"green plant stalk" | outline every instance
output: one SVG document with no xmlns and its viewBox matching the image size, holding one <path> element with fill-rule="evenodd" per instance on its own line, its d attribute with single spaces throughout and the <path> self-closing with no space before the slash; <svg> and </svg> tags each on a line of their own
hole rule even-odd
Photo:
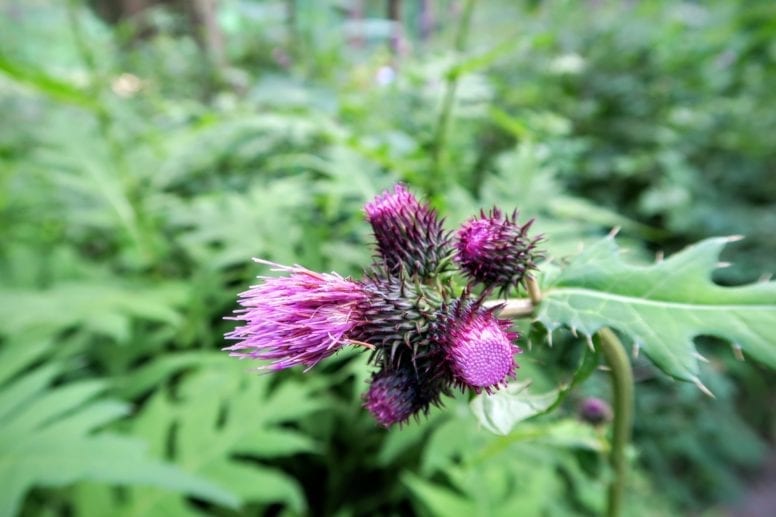
<svg viewBox="0 0 776 517">
<path fill-rule="evenodd" d="M 429 179 L 428 192 L 433 193 L 437 188 L 438 183 L 444 180 L 445 151 L 447 138 L 457 89 L 459 73 L 456 66 L 447 73 L 446 88 L 438 120 L 431 144 L 432 171 Z M 456 53 L 462 52 L 465 48 L 474 8 L 476 0 L 466 0 L 457 29 L 454 46 Z"/>
<path fill-rule="evenodd" d="M 613 434 L 609 459 L 614 472 L 614 476 L 610 484 L 608 493 L 607 516 L 614 517 L 621 515 L 623 503 L 627 473 L 626 447 L 630 440 L 633 416 L 633 375 L 628 355 L 616 334 L 610 328 L 603 328 L 598 333 L 600 350 L 606 363 L 610 369 L 614 404 Z"/>
<path fill-rule="evenodd" d="M 607 517 L 615 517 L 621 515 L 625 490 L 627 471 L 626 449 L 631 437 L 633 414 L 634 380 L 629 357 L 617 335 L 610 328 L 603 328 L 598 333 L 598 347 L 611 373 L 612 389 L 614 400 L 613 434 L 609 458 L 614 474 L 608 490 Z M 488 307 L 499 306 L 499 316 L 511 319 L 530 317 L 541 299 L 541 294 L 535 280 L 531 278 L 528 288 L 530 299 L 510 299 L 503 301 L 485 302 Z"/>
</svg>

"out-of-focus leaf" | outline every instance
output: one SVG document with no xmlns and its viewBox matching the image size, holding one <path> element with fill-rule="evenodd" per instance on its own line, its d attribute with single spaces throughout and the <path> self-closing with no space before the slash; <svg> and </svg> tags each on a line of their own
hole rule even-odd
<svg viewBox="0 0 776 517">
<path fill-rule="evenodd" d="M 473 412 L 485 429 L 497 434 L 504 435 L 508 434 L 516 424 L 528 418 L 544 412 L 555 403 L 559 395 L 559 389 L 540 394 L 533 394 L 529 392 L 530 381 L 514 383 L 492 394 L 483 393 L 473 399 L 470 405 Z"/>
<path fill-rule="evenodd" d="M 185 299 L 186 288 L 183 284 L 171 283 L 152 285 L 126 285 L 119 282 L 113 283 L 90 281 L 60 283 L 49 289 L 39 291 L 23 290 L 0 290 L 0 334 L 19 334 L 34 328 L 38 331 L 45 329 L 53 333 L 77 327 L 124 342 L 128 338 L 130 322 L 134 319 L 142 319 L 174 325 L 180 322 L 180 316 L 175 307 Z"/>
<path fill-rule="evenodd" d="M 0 418 L 3 422 L 0 433 L 0 513 L 11 515 L 15 514 L 26 492 L 35 487 L 61 486 L 87 480 L 115 484 L 152 486 L 193 495 L 220 504 L 233 507 L 238 502 L 232 493 L 196 476 L 149 456 L 144 443 L 139 439 L 97 430 L 126 415 L 129 409 L 125 404 L 95 398 L 105 387 L 105 382 L 93 380 L 70 383 L 51 388 L 52 381 L 63 370 L 59 364 L 50 364 L 11 379 L 1 385 Z"/>
<path fill-rule="evenodd" d="M 0 54 L 0 72 L 18 82 L 34 89 L 59 101 L 77 105 L 97 112 L 102 108 L 98 101 L 86 92 L 68 83 L 53 77 L 41 71 L 13 62 Z"/>
<path fill-rule="evenodd" d="M 169 459 L 185 471 L 205 478 L 237 494 L 243 503 L 284 504 L 297 513 L 307 508 L 304 496 L 295 480 L 279 470 L 262 464 L 261 459 L 315 451 L 318 445 L 308 437 L 284 426 L 321 408 L 322 400 L 316 397 L 304 386 L 290 381 L 271 389 L 272 377 L 247 373 L 244 362 L 230 361 L 189 373 L 176 388 L 177 398 L 173 398 L 163 390 L 157 391 L 134 421 L 132 434 L 148 439 L 154 453 L 170 455 Z M 182 498 L 156 490 L 132 490 L 127 498 L 116 501 L 115 515 L 133 515 L 163 512 L 177 515 L 191 512 Z M 174 440 L 171 453 L 168 444 L 170 433 L 174 430 Z"/>
<path fill-rule="evenodd" d="M 471 501 L 447 488 L 425 481 L 424 479 L 406 472 L 402 479 L 405 485 L 430 513 L 432 515 L 458 516 L 463 517 L 478 515 L 477 508 L 475 502 Z"/>
</svg>

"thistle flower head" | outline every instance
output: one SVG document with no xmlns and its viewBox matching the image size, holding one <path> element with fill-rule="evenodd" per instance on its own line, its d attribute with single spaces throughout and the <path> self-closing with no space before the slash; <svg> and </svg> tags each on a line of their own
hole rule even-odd
<svg viewBox="0 0 776 517">
<path fill-rule="evenodd" d="M 263 282 L 239 295 L 239 304 L 243 307 L 234 312 L 235 316 L 230 318 L 244 323 L 225 335 L 225 338 L 239 342 L 225 348 L 232 356 L 267 360 L 272 361 L 268 368 L 278 370 L 301 364 L 310 368 L 348 343 L 348 335 L 360 320 L 357 308 L 369 297 L 360 284 L 335 274 L 324 274 L 313 272 L 299 266 L 288 267 L 254 259 L 288 275 L 279 277 L 262 277 Z"/>
<path fill-rule="evenodd" d="M 495 207 L 488 215 L 481 211 L 480 216 L 469 220 L 460 227 L 457 233 L 456 248 L 456 261 L 472 283 L 482 283 L 486 288 L 498 287 L 501 291 L 505 291 L 522 283 L 527 273 L 534 268 L 541 255 L 535 248 L 541 237 L 530 239 L 527 233 L 532 224 L 533 219 L 521 226 L 517 224 L 517 211 L 508 217 Z"/>
<path fill-rule="evenodd" d="M 579 415 L 582 420 L 593 425 L 600 425 L 611 420 L 612 416 L 612 410 L 609 404 L 605 401 L 599 398 L 593 397 L 588 397 L 583 400 L 579 407 Z"/>
<path fill-rule="evenodd" d="M 382 426 L 386 427 L 407 421 L 412 415 L 422 410 L 423 406 L 420 400 L 420 392 L 419 379 L 412 371 L 404 369 L 395 369 L 393 370 L 381 370 L 374 374 L 369 388 L 364 397 L 364 406 Z"/>
<path fill-rule="evenodd" d="M 477 302 L 455 300 L 447 309 L 444 314 L 435 325 L 434 336 L 444 348 L 454 381 L 461 386 L 470 388 L 478 392 L 484 389 L 488 392 L 497 387 L 506 384 L 509 378 L 514 377 L 517 366 L 513 357 L 522 351 L 513 343 L 518 337 L 517 333 L 509 331 L 510 322 L 496 318 L 491 310 L 482 308 Z"/>
<path fill-rule="evenodd" d="M 414 364 L 419 364 L 420 359 L 435 351 L 430 342 L 429 328 L 443 302 L 440 294 L 418 282 L 413 282 L 401 277 L 388 276 L 384 272 L 373 270 L 361 281 L 362 290 L 368 294 L 368 299 L 360 304 L 359 309 L 361 320 L 352 333 L 352 339 L 375 346 L 372 361 L 387 367 L 394 367 L 406 359 L 411 357 Z"/>
<path fill-rule="evenodd" d="M 393 189 L 382 193 L 367 203 L 364 208 L 365 214 L 373 230 L 381 263 L 386 267 L 391 274 L 404 273 L 409 276 L 431 277 L 445 270 L 452 252 L 449 233 L 444 230 L 442 221 L 438 217 L 435 211 L 426 204 L 419 202 L 415 196 L 399 183 Z"/>
</svg>

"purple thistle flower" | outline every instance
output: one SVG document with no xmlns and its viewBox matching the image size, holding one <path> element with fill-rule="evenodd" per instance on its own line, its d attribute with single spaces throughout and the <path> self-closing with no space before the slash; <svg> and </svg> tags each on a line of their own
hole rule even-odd
<svg viewBox="0 0 776 517">
<path fill-rule="evenodd" d="M 469 220 L 460 227 L 457 233 L 456 252 L 456 260 L 471 282 L 484 284 L 485 288 L 498 287 L 503 292 L 522 283 L 527 273 L 536 267 L 536 262 L 541 258 L 541 254 L 535 248 L 541 237 L 530 239 L 527 233 L 533 222 L 533 218 L 521 226 L 517 224 L 517 210 L 510 216 L 503 215 L 496 207 L 488 214 L 481 212 L 480 216 Z"/>
<path fill-rule="evenodd" d="M 397 184 L 393 189 L 382 193 L 367 203 L 364 208 L 367 220 L 371 223 L 381 261 L 392 275 L 403 271 L 409 276 L 431 277 L 447 269 L 452 252 L 450 244 L 450 234 L 444 230 L 442 221 L 431 207 L 421 202 L 401 184 Z"/>
<path fill-rule="evenodd" d="M 611 420 L 612 416 L 612 410 L 609 404 L 605 401 L 599 398 L 594 397 L 590 397 L 583 400 L 579 407 L 579 415 L 582 420 L 593 425 L 600 425 Z"/>
<path fill-rule="evenodd" d="M 484 389 L 489 393 L 515 376 L 517 365 L 513 357 L 522 351 L 514 342 L 519 337 L 517 333 L 509 330 L 512 322 L 497 318 L 493 313 L 493 309 L 484 309 L 476 302 L 456 300 L 448 308 L 446 312 L 435 325 L 434 337 L 445 349 L 448 364 L 455 383 L 478 392 Z"/>
<path fill-rule="evenodd" d="M 273 277 L 261 277 L 263 282 L 240 294 L 239 304 L 244 307 L 235 311 L 235 316 L 228 318 L 245 323 L 226 334 L 225 338 L 239 342 L 223 349 L 235 357 L 259 359 L 273 361 L 266 368 L 278 370 L 301 364 L 309 368 L 331 355 L 348 343 L 348 335 L 359 322 L 359 308 L 369 297 L 360 284 L 335 274 L 320 274 L 298 266 L 288 267 L 257 259 L 253 259 L 257 262 L 273 266 L 273 270 L 285 272 L 289 276 Z"/>
</svg>

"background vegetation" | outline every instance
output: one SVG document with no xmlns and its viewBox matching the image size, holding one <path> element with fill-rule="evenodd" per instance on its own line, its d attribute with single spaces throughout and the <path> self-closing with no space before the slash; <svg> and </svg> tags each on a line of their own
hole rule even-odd
<svg viewBox="0 0 776 517">
<path fill-rule="evenodd" d="M 605 505 L 607 431 L 578 421 L 575 406 L 585 394 L 609 398 L 605 372 L 596 372 L 557 412 L 522 423 L 505 438 L 480 428 L 462 395 L 423 421 L 386 432 L 359 405 L 370 369 L 344 352 L 307 374 L 295 370 L 261 377 L 219 351 L 237 293 L 263 272 L 249 257 L 355 275 L 370 261 L 368 226 L 360 215 L 364 201 L 399 180 L 431 199 L 454 226 L 480 207 L 520 208 L 523 217 L 537 217 L 551 258 L 560 261 L 617 225 L 633 257 L 648 260 L 710 235 L 744 234 L 748 237 L 725 252 L 733 267 L 718 271 L 716 281 L 730 285 L 756 280 L 774 269 L 776 214 L 776 4 L 766 1 L 646 2 L 567 1 L 405 2 L 222 0 L 211 17 L 192 19 L 179 5 L 158 5 L 112 24 L 98 2 L 5 0 L 0 6 L 0 418 L 0 514 L 169 515 L 208 513 L 220 515 L 597 515 Z M 752 361 L 738 362 L 722 343 L 707 338 L 698 343 L 712 360 L 703 366 L 704 381 L 718 398 L 711 400 L 691 384 L 673 382 L 642 358 L 635 359 L 637 405 L 628 508 L 633 515 L 673 515 L 734 505 L 771 453 L 775 435 L 772 372 Z M 548 390 L 567 380 L 585 348 L 582 340 L 561 332 L 550 349 L 539 334 L 521 359 L 520 377 Z M 389 21 L 390 5 L 401 7 L 399 20 Z"/>
</svg>

